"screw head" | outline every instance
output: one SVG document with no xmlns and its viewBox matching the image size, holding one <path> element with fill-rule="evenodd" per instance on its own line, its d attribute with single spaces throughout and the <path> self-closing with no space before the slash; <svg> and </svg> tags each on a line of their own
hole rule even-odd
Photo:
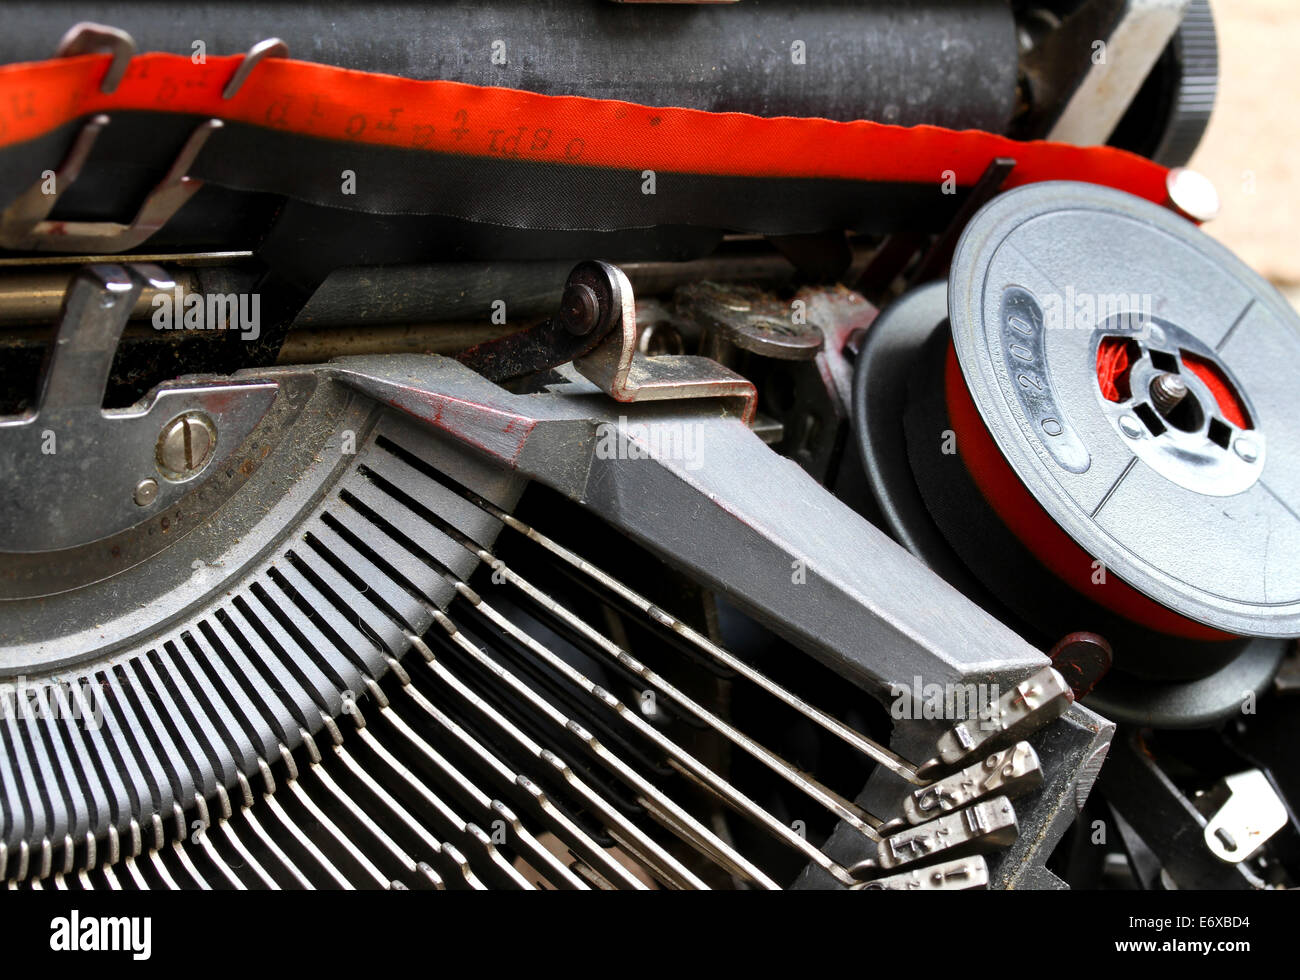
<svg viewBox="0 0 1300 980">
<path fill-rule="evenodd" d="M 1144 427 L 1138 419 L 1131 415 L 1122 415 L 1118 421 L 1119 427 L 1126 436 L 1131 439 L 1138 439 L 1142 437 L 1145 431 Z"/>
<path fill-rule="evenodd" d="M 1163 414 L 1170 412 L 1187 397 L 1189 390 L 1183 378 L 1177 374 L 1169 373 L 1161 373 L 1153 381 L 1150 387 L 1150 394 L 1157 409 Z"/>
<path fill-rule="evenodd" d="M 1255 442 L 1250 439 L 1243 436 L 1236 439 L 1233 444 L 1233 448 L 1238 457 L 1247 463 L 1254 463 L 1259 457 L 1259 449 Z"/>
<path fill-rule="evenodd" d="M 141 507 L 149 506 L 157 499 L 159 487 L 157 481 L 152 478 L 145 478 L 138 483 L 134 489 L 133 498 L 135 504 Z"/>
<path fill-rule="evenodd" d="M 597 326 L 600 313 L 600 302 L 595 290 L 583 283 L 568 283 L 562 297 L 560 315 L 562 323 L 569 332 L 579 336 L 588 334 Z"/>
<path fill-rule="evenodd" d="M 201 471 L 211 458 L 217 436 L 215 428 L 208 416 L 199 412 L 188 412 L 167 423 L 160 434 L 156 448 L 156 460 L 161 474 L 169 480 L 178 481 L 188 479 Z"/>
</svg>

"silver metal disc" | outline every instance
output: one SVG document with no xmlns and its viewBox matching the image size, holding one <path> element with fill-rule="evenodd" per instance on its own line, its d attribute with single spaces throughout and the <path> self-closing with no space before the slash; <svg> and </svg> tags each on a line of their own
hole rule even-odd
<svg viewBox="0 0 1300 980">
<path fill-rule="evenodd" d="M 1300 636 L 1300 388 L 1300 318 L 1268 283 L 1187 221 L 1140 198 L 1085 183 L 1047 182 L 1021 187 L 996 198 L 970 221 L 956 249 L 950 276 L 949 310 L 956 353 L 979 412 L 1006 460 L 1043 508 L 1109 572 L 1187 618 L 1233 633 L 1260 636 Z M 1108 398 L 1098 377 L 1098 347 L 1123 344 L 1133 361 Z M 1220 394 L 1225 383 L 1246 416 L 1239 420 Z"/>
</svg>

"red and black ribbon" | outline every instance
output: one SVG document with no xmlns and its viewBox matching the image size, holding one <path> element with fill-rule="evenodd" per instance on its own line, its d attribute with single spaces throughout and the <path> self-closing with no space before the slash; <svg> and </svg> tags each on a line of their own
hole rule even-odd
<svg viewBox="0 0 1300 980">
<path fill-rule="evenodd" d="M 155 53 L 136 56 L 113 94 L 98 91 L 110 56 L 90 55 L 0 67 L 0 198 L 11 199 L 61 159 L 82 121 L 99 112 L 121 120 L 221 118 L 227 125 L 210 139 L 189 173 L 224 188 L 275 194 L 317 205 L 388 215 L 439 215 L 510 228 L 603 231 L 664 226 L 689 226 L 788 235 L 836 227 L 884 231 L 906 219 L 914 227 L 937 227 L 956 210 L 953 190 L 970 188 L 996 156 L 1018 160 L 1006 187 L 1048 179 L 1080 180 L 1112 186 L 1160 203 L 1165 199 L 1165 168 L 1116 148 L 1015 141 L 989 133 L 793 117 L 770 118 L 539 94 L 441 81 L 419 81 L 283 59 L 261 62 L 232 99 L 221 95 L 243 56 L 211 57 L 197 65 L 188 56 Z"/>
</svg>

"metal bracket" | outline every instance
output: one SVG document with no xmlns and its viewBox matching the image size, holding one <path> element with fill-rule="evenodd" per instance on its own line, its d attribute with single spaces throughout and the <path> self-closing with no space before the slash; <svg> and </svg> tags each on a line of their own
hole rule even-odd
<svg viewBox="0 0 1300 980">
<path fill-rule="evenodd" d="M 1225 862 L 1238 864 L 1250 857 L 1289 822 L 1286 806 L 1263 772 L 1256 768 L 1228 776 L 1207 795 L 1207 800 L 1221 805 L 1211 813 L 1203 832 L 1205 843 L 1210 851 Z"/>
<path fill-rule="evenodd" d="M 105 410 L 101 405 L 120 336 L 145 284 L 164 291 L 174 285 L 156 265 L 91 265 L 79 271 L 66 293 L 63 316 L 47 362 L 36 409 L 24 416 L 0 418 L 0 533 L 0 551 L 29 553 L 59 550 L 99 540 L 155 517 L 167 531 L 167 512 L 207 476 L 221 472 L 223 462 L 240 447 L 277 397 L 278 384 L 273 381 L 227 382 L 217 385 L 174 381 L 157 389 L 148 401 L 127 408 Z M 182 475 L 159 458 L 161 438 L 169 428 L 192 419 L 209 429 L 211 438 L 197 461 L 187 441 L 180 450 L 194 464 Z"/>
<path fill-rule="evenodd" d="M 618 402 L 636 402 L 718 397 L 733 402 L 734 411 L 748 423 L 754 418 L 757 396 L 753 383 L 708 358 L 679 355 L 642 355 L 632 287 L 625 273 L 613 264 L 595 260 L 580 262 L 569 274 L 557 316 L 530 328 L 479 344 L 456 355 L 456 360 L 495 383 L 572 363 L 576 371 Z"/>
<path fill-rule="evenodd" d="M 60 41 L 55 52 L 55 57 L 72 57 L 106 50 L 114 56 L 100 84 L 100 92 L 110 94 L 116 90 L 137 50 L 134 40 L 130 34 L 121 29 L 92 22 L 80 22 L 68 30 Z"/>
<path fill-rule="evenodd" d="M 456 359 L 490 380 L 500 382 L 541 372 L 569 362 L 590 352 L 612 331 L 617 331 L 619 319 L 625 311 L 624 290 L 630 289 L 625 275 L 613 265 L 597 261 L 584 261 L 575 266 L 568 275 L 557 315 L 532 327 L 472 346 L 456 355 Z"/>
<path fill-rule="evenodd" d="M 1131 827 L 1137 838 L 1157 856 L 1163 870 L 1177 887 L 1185 889 L 1250 889 L 1263 887 L 1263 882 L 1247 863 L 1224 860 L 1208 841 L 1206 833 L 1209 822 L 1166 773 L 1140 730 L 1132 730 L 1126 738 L 1113 743 L 1107 762 L 1101 772 L 1099 784 L 1106 799 Z"/>
<path fill-rule="evenodd" d="M 604 340 L 588 354 L 575 360 L 573 365 L 581 374 L 617 401 L 626 403 L 708 397 L 715 397 L 736 401 L 742 419 L 748 424 L 754 419 L 758 393 L 750 381 L 708 358 L 688 355 L 643 356 L 638 349 L 639 332 L 637 327 L 633 289 L 625 274 L 615 266 L 607 266 L 614 276 L 618 288 L 614 291 L 621 306 L 621 314 Z"/>
<path fill-rule="evenodd" d="M 130 225 L 112 222 L 53 221 L 48 218 L 61 196 L 80 174 L 99 134 L 110 123 L 109 116 L 100 114 L 90 120 L 78 134 L 68 155 L 55 173 L 53 193 L 45 192 L 46 179 L 38 180 L 10 204 L 0 216 L 0 247 L 12 250 L 78 252 L 101 254 L 119 253 L 139 246 L 162 227 L 203 185 L 203 181 L 186 175 L 210 135 L 225 124 L 214 118 L 201 123 L 190 135 L 160 183 L 151 191 Z"/>
<path fill-rule="evenodd" d="M 235 96 L 257 65 L 267 58 L 286 58 L 290 55 L 287 43 L 279 38 L 268 38 L 256 43 L 251 47 L 223 90 L 222 95 L 223 100 L 228 100 Z"/>
</svg>

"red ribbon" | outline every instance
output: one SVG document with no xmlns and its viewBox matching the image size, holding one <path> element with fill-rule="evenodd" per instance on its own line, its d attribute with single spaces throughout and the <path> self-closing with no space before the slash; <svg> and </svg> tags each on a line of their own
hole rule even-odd
<svg viewBox="0 0 1300 980">
<path fill-rule="evenodd" d="M 1043 141 L 1022 143 L 991 133 L 794 117 L 763 118 L 744 114 L 641 106 L 618 101 L 547 95 L 444 81 L 421 81 L 285 59 L 269 59 L 256 66 L 238 92 L 228 101 L 220 95 L 244 56 L 212 56 L 199 65 L 184 55 L 153 53 L 136 56 L 113 94 L 98 91 L 111 56 L 98 54 L 0 66 L 0 147 L 34 139 L 91 113 L 137 110 L 196 114 L 328 139 L 477 156 L 717 175 L 831 178 L 944 185 L 971 186 L 995 156 L 1018 160 L 1007 187 L 1050 179 L 1085 181 L 1114 187 L 1158 203 L 1166 201 L 1165 167 L 1111 147 L 1080 147 Z"/>
</svg>

